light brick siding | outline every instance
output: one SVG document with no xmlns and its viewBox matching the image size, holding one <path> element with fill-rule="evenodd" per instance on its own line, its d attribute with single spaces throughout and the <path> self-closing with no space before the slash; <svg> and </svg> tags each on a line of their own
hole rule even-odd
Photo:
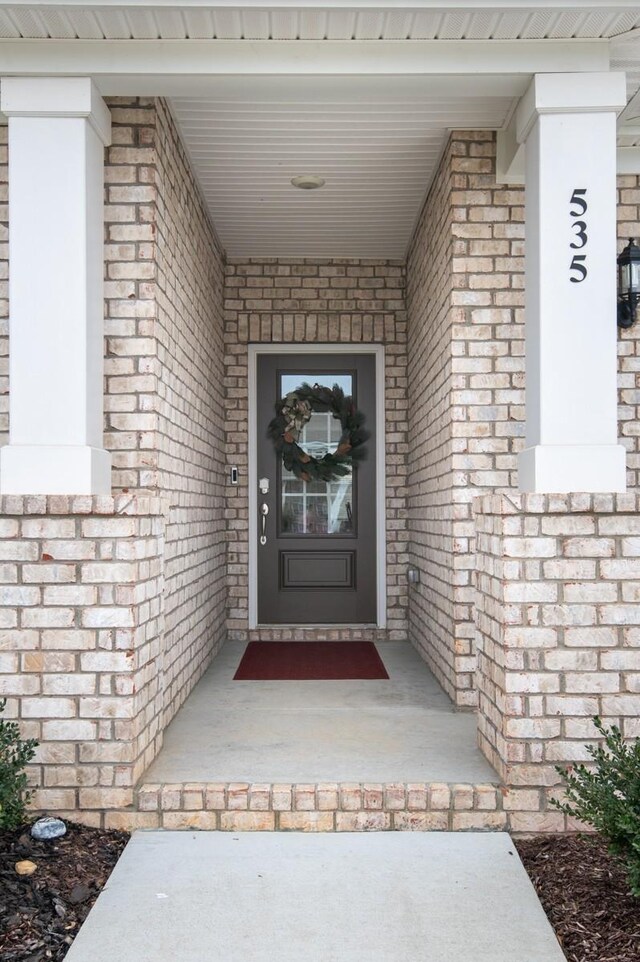
<svg viewBox="0 0 640 962">
<path fill-rule="evenodd" d="M 479 718 L 480 745 L 508 788 L 509 807 L 521 814 L 511 816 L 511 827 L 517 831 L 557 831 L 566 828 L 564 817 L 549 806 L 549 797 L 558 793 L 556 766 L 588 759 L 584 742 L 594 740 L 593 716 L 599 714 L 607 724 L 617 723 L 627 737 L 640 737 L 640 496 L 634 493 L 623 495 L 528 495 L 488 496 L 477 500 L 477 594 Z"/>
<path fill-rule="evenodd" d="M 632 328 L 619 331 L 618 352 L 619 422 L 620 439 L 627 451 L 627 484 L 630 489 L 640 489 L 640 324 L 636 323 Z M 617 210 L 618 232 L 618 249 L 622 250 L 630 238 L 637 238 L 640 234 L 640 176 L 628 176 L 618 176 L 618 203 Z"/>
<path fill-rule="evenodd" d="M 409 463 L 410 557 L 426 574 L 420 586 L 410 589 L 410 635 L 449 694 L 461 705 L 476 704 L 473 606 L 475 561 L 473 499 L 485 493 L 517 490 L 517 454 L 524 440 L 524 189 L 495 184 L 495 135 L 490 132 L 453 132 L 423 212 L 408 257 L 410 444 Z M 620 432 L 629 453 L 628 486 L 638 486 L 640 362 L 637 355 L 640 333 L 638 325 L 621 335 L 619 345 Z M 640 177 L 619 177 L 618 188 L 619 248 L 640 229 Z"/>
<path fill-rule="evenodd" d="M 225 488 L 226 481 L 225 458 L 223 311 L 224 266 L 221 250 L 213 233 L 182 146 L 165 102 L 158 102 L 156 147 L 158 170 L 157 218 L 158 273 L 157 278 L 159 383 L 158 462 L 160 489 L 171 505 L 166 530 L 165 565 L 165 648 L 166 722 L 173 715 L 206 668 L 211 657 L 224 642 L 227 599 Z"/>
<path fill-rule="evenodd" d="M 132 786 L 159 748 L 162 730 L 193 687 L 224 638 L 226 607 L 226 549 L 224 536 L 223 323 L 223 258 L 168 110 L 162 101 L 120 98 L 109 101 L 113 120 L 113 144 L 105 155 L 105 443 L 112 453 L 114 491 L 126 492 L 113 507 L 99 500 L 96 523 L 74 517 L 65 520 L 76 534 L 41 550 L 57 559 L 56 551 L 72 552 L 62 567 L 35 556 L 36 542 L 26 544 L 7 517 L 9 535 L 28 556 L 25 578 L 65 576 L 63 586 L 25 588 L 25 609 L 13 587 L 2 594 L 2 614 L 10 628 L 35 618 L 31 605 L 37 604 L 41 623 L 76 632 L 60 647 L 135 650 L 137 662 L 127 676 L 99 674 L 91 695 L 106 697 L 95 709 L 96 721 L 84 714 L 90 699 L 76 700 L 77 712 L 34 673 L 25 682 L 37 687 L 38 705 L 13 700 L 10 706 L 46 743 L 53 721 L 36 720 L 59 716 L 62 728 L 87 741 L 87 746 L 45 752 L 37 777 L 44 788 L 64 786 L 64 796 L 37 795 L 44 807 L 72 808 L 72 796 L 81 808 L 122 807 L 132 801 Z M 140 519 L 138 537 L 129 531 L 126 544 L 95 539 L 118 537 L 119 518 L 101 518 L 149 502 L 143 493 L 163 496 L 153 499 L 156 536 L 154 626 L 150 655 L 141 638 L 152 600 L 148 595 L 148 532 Z M 61 513 L 60 500 L 25 499 L 23 513 Z M 64 662 L 71 686 L 76 672 L 82 685 L 90 684 L 83 671 L 91 659 L 80 654 Z M 13 684 L 5 674 L 18 666 L 16 647 L 14 656 L 0 659 L 0 686 Z M 96 618 L 105 617 L 104 631 L 86 632 L 94 604 Z M 92 510 L 91 501 L 72 499 L 71 515 Z M 90 772 L 71 768 L 89 761 L 106 763 Z M 5 572 L 11 585 L 23 583 L 14 566 Z M 75 587 L 65 608 L 59 607 L 68 582 Z M 32 645 L 47 648 L 52 636 L 39 634 Z M 5 515 L 18 511 L 13 500 L 5 499 Z M 105 719 L 113 706 L 116 721 L 100 721 L 103 703 Z M 114 564 L 120 550 L 129 567 Z M 108 608 L 113 604 L 131 605 L 130 611 Z M 89 758 L 92 739 L 96 741 L 96 759 Z M 119 750 L 126 765 L 115 770 Z M 121 632 L 110 617 L 124 618 Z M 115 747 L 99 748 L 102 740 L 114 742 Z M 2 300 L 2 323 L 6 323 L 6 301 Z M 113 694 L 132 703 L 108 701 Z M 112 794 L 90 794 L 104 787 Z M 0 211 L 6 231 L 6 209 Z M 16 645 L 14 635 L 3 644 Z M 133 641 L 124 637 L 135 629 Z M 4 165 L 0 177 L 7 184 Z"/>
<path fill-rule="evenodd" d="M 158 386 L 160 378 L 157 343 L 158 339 L 157 274 L 158 269 L 157 212 L 158 168 L 156 146 L 156 109 L 153 100 L 118 98 L 109 101 L 112 118 L 112 145 L 105 154 L 105 446 L 112 454 L 113 469 L 112 482 L 115 490 L 152 489 L 158 487 Z"/>
<path fill-rule="evenodd" d="M 409 471 L 411 559 L 423 569 L 422 583 L 410 592 L 410 635 L 445 689 L 461 707 L 476 704 L 473 608 L 474 530 L 472 499 L 484 490 L 507 490 L 517 484 L 516 456 L 524 431 L 524 351 L 522 318 L 523 284 L 523 192 L 495 186 L 494 134 L 482 132 L 454 132 L 422 214 L 408 258 L 410 439 Z"/>
<path fill-rule="evenodd" d="M 409 631 L 411 639 L 449 695 L 456 698 L 455 593 L 453 574 L 453 484 L 452 403 L 452 319 L 451 304 L 452 284 L 451 263 L 453 240 L 452 234 L 451 177 L 452 144 L 449 143 L 415 232 L 407 263 L 409 425 L 408 471 L 409 561 L 421 571 L 421 584 L 412 586 L 409 597 Z"/>
<path fill-rule="evenodd" d="M 406 491 L 407 407 L 405 277 L 404 264 L 380 260 L 230 259 L 226 271 L 225 329 L 227 412 L 227 464 L 240 467 L 239 484 L 228 496 L 229 580 L 228 635 L 232 638 L 300 638 L 300 630 L 278 629 L 248 633 L 248 501 L 247 478 L 248 372 L 247 343 L 297 343 L 304 354 L 304 344 L 327 343 L 384 344 L 385 352 L 386 422 L 384 436 L 386 464 L 385 478 L 387 493 L 387 630 L 348 629 L 305 630 L 305 638 L 406 638 L 407 566 Z"/>
<path fill-rule="evenodd" d="M 99 809 L 122 809 L 134 801 L 133 786 L 159 747 L 163 730 L 225 638 L 258 637 L 248 630 L 247 344 L 383 344 L 386 364 L 387 629 L 272 630 L 260 637 L 405 638 L 407 633 L 458 706 L 473 707 L 480 695 L 480 744 L 504 781 L 504 800 L 464 785 L 443 804 L 431 800 L 432 786 L 402 786 L 403 808 L 388 786 L 357 786 L 360 802 L 352 809 L 349 791 L 316 786 L 307 802 L 318 825 L 376 827 L 474 827 L 558 830 L 565 823 L 549 806 L 549 793 L 558 789 L 554 764 L 583 756 L 595 710 L 639 735 L 638 597 L 637 502 L 632 496 L 518 496 L 517 455 L 524 438 L 524 190 L 495 184 L 495 134 L 481 131 L 452 133 L 420 218 L 406 261 L 260 258 L 225 262 L 165 102 L 142 98 L 110 99 L 114 132 L 105 167 L 105 444 L 113 455 L 115 498 L 3 498 L 0 508 L 0 690 L 9 696 L 8 711 L 42 742 L 34 772 L 38 805 L 69 811 L 78 806 L 96 823 Z M 293 829 L 302 819 L 295 800 L 286 807 L 275 787 L 155 786 L 139 799 L 139 824 L 178 824 L 181 808 L 191 806 L 203 826 L 235 828 L 254 820 Z M 628 484 L 640 488 L 640 324 L 619 337 L 620 433 L 628 453 Z M 8 431 L 8 291 L 6 126 L 0 130 L 0 442 Z M 619 247 L 640 232 L 640 178 L 621 177 L 618 186 Z M 421 583 L 407 590 L 407 564 L 420 568 Z M 240 468 L 238 487 L 227 484 L 230 465 Z M 246 793 L 248 810 L 232 814 L 241 792 Z"/>
<path fill-rule="evenodd" d="M 163 665 L 165 693 L 165 723 L 176 712 L 224 639 L 226 604 L 226 553 L 224 530 L 223 320 L 223 258 L 168 108 L 164 101 L 119 99 L 111 101 L 113 144 L 107 152 L 106 263 L 106 440 L 114 460 L 114 487 L 127 490 L 150 489 L 161 491 L 169 504 L 165 538 L 164 581 L 165 628 Z"/>
<path fill-rule="evenodd" d="M 39 739 L 36 762 L 30 768 L 35 807 L 52 810 L 120 808 L 132 804 L 133 787 L 161 745 L 163 696 L 162 681 L 164 507 L 159 498 L 122 495 L 111 497 L 2 497 L 0 501 L 0 697 L 7 697 L 7 715 L 20 718 L 23 736 Z"/>
<path fill-rule="evenodd" d="M 309 832 L 394 830 L 399 831 L 436 831 L 482 829 L 503 829 L 508 826 L 508 812 L 503 808 L 501 791 L 496 784 L 401 783 L 327 783 L 307 784 L 277 783 L 193 783 L 185 785 L 145 784 L 138 791 L 138 812 L 133 816 L 111 813 L 106 824 L 115 827 L 132 824 L 140 828 L 190 829 L 215 829 L 223 831 L 305 831 Z"/>
</svg>

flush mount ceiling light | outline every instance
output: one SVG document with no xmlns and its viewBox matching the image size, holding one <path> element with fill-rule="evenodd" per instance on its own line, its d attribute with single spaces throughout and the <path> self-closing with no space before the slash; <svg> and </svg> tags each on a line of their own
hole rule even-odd
<svg viewBox="0 0 640 962">
<path fill-rule="evenodd" d="M 324 179 L 316 175 L 304 174 L 295 177 L 291 179 L 291 183 L 294 187 L 306 190 L 311 190 L 320 188 L 324 186 L 326 182 Z"/>
</svg>

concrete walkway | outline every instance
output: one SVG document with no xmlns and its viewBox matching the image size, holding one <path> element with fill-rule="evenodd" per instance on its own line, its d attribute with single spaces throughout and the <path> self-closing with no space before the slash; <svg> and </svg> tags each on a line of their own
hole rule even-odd
<svg viewBox="0 0 640 962">
<path fill-rule="evenodd" d="M 67 962 L 300 962 L 477 962 L 563 962 L 564 957 L 509 837 L 505 834 L 400 833 L 309 835 L 304 834 L 148 832 L 135 834 L 67 956 Z"/>
</svg>

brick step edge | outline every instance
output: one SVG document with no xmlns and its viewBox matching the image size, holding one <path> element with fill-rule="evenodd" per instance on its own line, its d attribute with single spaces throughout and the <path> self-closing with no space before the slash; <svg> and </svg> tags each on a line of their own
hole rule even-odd
<svg viewBox="0 0 640 962">
<path fill-rule="evenodd" d="M 498 784 L 442 783 L 234 783 L 143 784 L 136 791 L 134 809 L 105 813 L 105 827 L 128 828 L 240 831 L 278 831 L 499 830 L 507 829 L 508 813 L 503 807 L 503 792 Z"/>
<path fill-rule="evenodd" d="M 137 788 L 135 808 L 142 812 L 193 811 L 215 811 L 294 812 L 309 811 L 332 812 L 377 811 L 389 812 L 400 811 L 436 812 L 473 810 L 494 811 L 502 809 L 503 794 L 499 785 L 490 783 L 398 782 L 379 783 L 335 782 L 309 783 L 254 783 L 244 782 L 190 783 L 144 783 Z"/>
<path fill-rule="evenodd" d="M 351 812 L 304 811 L 292 812 L 227 811 L 187 811 L 149 812 L 122 811 L 105 813 L 104 824 L 106 828 L 126 830 L 186 830 L 243 832 L 254 831 L 340 832 L 396 831 L 508 831 L 508 812 L 414 812 L 402 811 L 390 812 L 363 810 Z"/>
</svg>

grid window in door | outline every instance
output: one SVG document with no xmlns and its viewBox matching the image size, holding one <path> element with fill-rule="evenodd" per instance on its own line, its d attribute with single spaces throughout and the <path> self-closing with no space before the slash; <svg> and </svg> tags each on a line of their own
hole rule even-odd
<svg viewBox="0 0 640 962">
<path fill-rule="evenodd" d="M 302 481 L 282 466 L 280 475 L 281 497 L 280 531 L 282 535 L 313 535 L 317 536 L 336 535 L 347 536 L 354 533 L 354 493 L 352 472 L 330 483 Z M 340 421 L 329 412 L 314 412 L 302 431 L 297 443 L 305 452 L 318 459 L 335 450 L 340 441 L 342 432 Z M 350 373 L 310 374 L 305 372 L 298 374 L 280 374 L 280 396 L 284 396 L 306 382 L 331 387 L 337 384 L 348 395 L 354 395 L 355 377 Z"/>
</svg>

